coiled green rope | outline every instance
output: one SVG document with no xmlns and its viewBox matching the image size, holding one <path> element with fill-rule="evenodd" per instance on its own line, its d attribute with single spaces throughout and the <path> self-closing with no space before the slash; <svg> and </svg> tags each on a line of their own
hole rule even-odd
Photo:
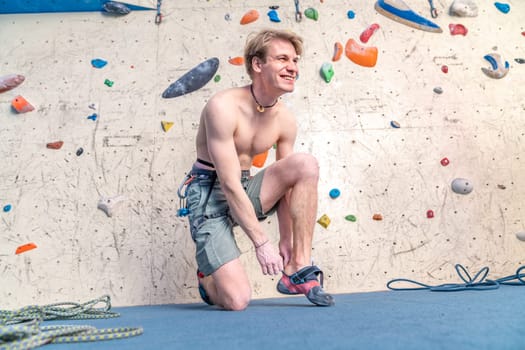
<svg viewBox="0 0 525 350">
<path fill-rule="evenodd" d="M 41 325 L 42 321 L 55 320 L 66 320 L 95 319 L 119 317 L 118 313 L 110 311 L 111 301 L 107 294 L 101 297 L 82 304 L 68 302 L 51 304 L 43 306 L 27 306 L 16 311 L 0 310 L 0 350 L 31 349 L 50 343 L 84 342 L 119 339 L 140 335 L 143 331 L 142 327 L 134 328 L 129 327 L 100 329 L 90 326 L 78 325 L 61 325 L 45 326 Z M 94 308 L 98 303 L 103 303 L 104 307 Z"/>
</svg>

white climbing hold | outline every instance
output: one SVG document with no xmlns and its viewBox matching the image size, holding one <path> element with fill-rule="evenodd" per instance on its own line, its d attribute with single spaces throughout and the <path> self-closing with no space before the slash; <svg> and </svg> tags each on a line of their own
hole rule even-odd
<svg viewBox="0 0 525 350">
<path fill-rule="evenodd" d="M 516 235 L 517 238 L 522 241 L 525 241 L 525 231 L 520 231 L 522 232 L 517 232 Z"/>
<path fill-rule="evenodd" d="M 478 14 L 478 9 L 477 5 L 474 1 L 470 0 L 455 0 L 451 5 L 449 10 L 449 14 L 460 17 L 476 17 Z"/>
<path fill-rule="evenodd" d="M 457 178 L 453 180 L 451 185 L 452 189 L 455 193 L 462 194 L 469 194 L 473 189 L 473 184 L 469 180 L 462 178 Z"/>
<path fill-rule="evenodd" d="M 100 209 L 105 212 L 108 217 L 112 217 L 115 212 L 118 208 L 122 202 L 126 200 L 126 197 L 122 195 L 116 195 L 118 196 L 110 197 L 101 197 L 98 203 L 97 208 Z"/>
</svg>

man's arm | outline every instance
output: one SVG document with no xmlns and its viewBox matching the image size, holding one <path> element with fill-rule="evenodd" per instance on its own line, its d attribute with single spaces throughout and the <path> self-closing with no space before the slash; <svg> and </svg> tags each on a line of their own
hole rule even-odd
<svg viewBox="0 0 525 350">
<path fill-rule="evenodd" d="M 204 120 L 206 124 L 208 152 L 213 163 L 229 206 L 231 213 L 235 220 L 251 240 L 256 248 L 257 256 L 264 274 L 278 274 L 282 269 L 282 260 L 271 245 L 257 218 L 252 204 L 240 182 L 241 168 L 234 140 L 234 135 L 237 124 L 237 120 L 233 112 L 224 108 L 225 103 L 219 99 L 213 98 L 208 102 Z"/>
</svg>

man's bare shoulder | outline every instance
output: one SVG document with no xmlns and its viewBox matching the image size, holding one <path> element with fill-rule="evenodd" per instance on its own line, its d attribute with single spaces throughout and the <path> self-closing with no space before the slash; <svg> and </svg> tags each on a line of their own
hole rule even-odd
<svg viewBox="0 0 525 350">
<path fill-rule="evenodd" d="M 228 89 L 222 90 L 216 93 L 211 97 L 206 105 L 207 108 L 214 108 L 219 107 L 223 108 L 243 100 L 242 98 L 245 94 L 245 87 L 234 87 Z"/>
</svg>

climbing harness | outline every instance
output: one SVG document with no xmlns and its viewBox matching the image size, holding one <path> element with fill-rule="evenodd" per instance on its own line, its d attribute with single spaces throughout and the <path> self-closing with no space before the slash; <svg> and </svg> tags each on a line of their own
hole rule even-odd
<svg viewBox="0 0 525 350">
<path fill-rule="evenodd" d="M 19 349 L 30 349 L 50 343 L 84 342 L 126 338 L 143 334 L 143 328 L 133 328 L 129 327 L 98 329 L 92 326 L 80 325 L 42 325 L 42 321 L 57 320 L 68 320 L 95 319 L 119 317 L 118 313 L 110 311 L 111 305 L 110 298 L 107 294 L 101 297 L 82 304 L 68 302 L 51 304 L 42 306 L 31 305 L 14 311 L 0 310 L 0 349 L 4 350 Z M 102 308 L 94 308 L 98 303 L 105 303 Z"/>
<path fill-rule="evenodd" d="M 296 22 L 301 22 L 302 18 L 302 14 L 299 7 L 299 0 L 294 0 L 295 2 L 295 18 Z"/>
<path fill-rule="evenodd" d="M 525 273 L 521 273 L 525 269 L 525 265 L 520 267 L 515 274 L 494 280 L 486 279 L 489 271 L 488 267 L 483 268 L 475 274 L 473 278 L 470 275 L 462 265 L 456 263 L 455 268 L 457 273 L 464 283 L 450 283 L 433 286 L 429 285 L 409 279 L 401 278 L 391 280 L 387 284 L 387 288 L 396 291 L 417 290 L 444 291 L 482 290 L 487 290 L 498 289 L 502 285 L 512 285 L 516 286 L 521 285 L 525 285 Z M 403 288 L 399 287 L 393 287 L 392 284 L 401 282 L 410 283 L 420 286 L 418 287 L 407 287 Z"/>
<path fill-rule="evenodd" d="M 430 10 L 432 18 L 436 18 L 438 17 L 438 13 L 436 8 L 435 8 L 433 4 L 433 0 L 428 0 L 430 6 Z"/>
<path fill-rule="evenodd" d="M 159 25 L 160 24 L 162 20 L 162 16 L 161 11 L 162 0 L 158 0 L 157 3 L 157 13 L 155 19 L 155 24 Z"/>
</svg>

